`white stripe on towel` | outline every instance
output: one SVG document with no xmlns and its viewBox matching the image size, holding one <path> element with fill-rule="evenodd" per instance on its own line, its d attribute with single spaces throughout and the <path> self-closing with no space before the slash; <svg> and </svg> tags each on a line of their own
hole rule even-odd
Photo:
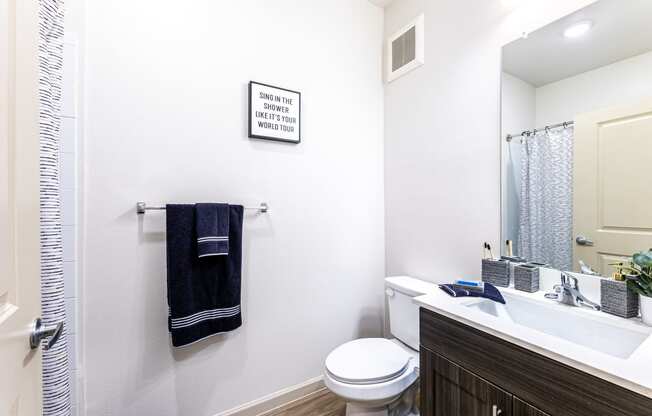
<svg viewBox="0 0 652 416">
<path fill-rule="evenodd" d="M 181 318 L 173 318 L 171 321 L 171 328 L 176 329 L 191 326 L 204 321 L 214 319 L 230 317 L 234 316 L 240 313 L 240 305 L 230 308 L 216 309 L 204 311 Z"/>
<path fill-rule="evenodd" d="M 214 256 L 228 256 L 228 253 L 209 253 L 207 254 L 199 255 L 198 258 Z"/>
<path fill-rule="evenodd" d="M 208 237 L 202 237 L 197 239 L 198 242 L 211 241 L 219 241 L 228 240 L 228 236 L 212 236 Z"/>
<path fill-rule="evenodd" d="M 210 320 L 226 318 L 232 317 L 237 315 L 241 312 L 239 310 L 228 313 L 209 315 L 197 318 L 192 321 L 185 323 L 180 324 L 172 323 L 171 326 L 172 329 L 178 329 L 192 326 L 205 321 Z"/>
</svg>

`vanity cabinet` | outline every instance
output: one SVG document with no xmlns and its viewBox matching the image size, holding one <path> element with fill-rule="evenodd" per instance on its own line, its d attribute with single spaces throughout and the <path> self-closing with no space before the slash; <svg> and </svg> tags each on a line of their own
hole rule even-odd
<svg viewBox="0 0 652 416">
<path fill-rule="evenodd" d="M 552 359 L 427 309 L 420 308 L 420 325 L 421 415 L 426 416 L 652 416 L 652 399 L 625 388 Z"/>
<path fill-rule="evenodd" d="M 433 416 L 480 416 L 495 415 L 506 416 L 511 414 L 512 395 L 456 365 L 444 358 L 436 354 L 426 355 L 426 367 L 428 372 L 432 373 L 432 380 L 427 392 L 432 394 L 431 407 Z"/>
<path fill-rule="evenodd" d="M 547 414 L 531 406 L 526 403 L 515 397 L 514 396 L 513 403 L 513 409 L 512 416 L 548 416 Z"/>
</svg>

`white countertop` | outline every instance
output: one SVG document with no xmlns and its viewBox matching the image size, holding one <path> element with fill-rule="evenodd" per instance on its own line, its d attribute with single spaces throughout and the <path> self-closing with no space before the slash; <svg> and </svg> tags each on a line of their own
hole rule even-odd
<svg viewBox="0 0 652 416">
<path fill-rule="evenodd" d="M 648 336 L 627 358 L 619 358 L 534 329 L 499 318 L 467 306 L 472 302 L 477 302 L 479 298 L 454 298 L 437 288 L 413 299 L 418 305 L 530 350 L 646 396 L 652 398 L 652 336 Z M 522 297 L 530 301 L 543 302 L 556 308 L 563 308 L 564 313 L 577 314 L 582 317 L 595 320 L 625 329 L 648 334 L 652 333 L 652 328 L 643 324 L 637 319 L 625 319 L 586 308 L 574 307 L 560 304 L 553 300 L 545 299 L 543 291 L 530 294 L 509 288 L 498 288 L 502 293 L 508 296 Z M 557 325 L 565 325 L 562 321 Z"/>
</svg>

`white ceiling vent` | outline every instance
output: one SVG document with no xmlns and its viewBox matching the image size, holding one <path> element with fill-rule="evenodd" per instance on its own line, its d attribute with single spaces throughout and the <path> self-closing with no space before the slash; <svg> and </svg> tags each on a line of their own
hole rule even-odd
<svg viewBox="0 0 652 416">
<path fill-rule="evenodd" d="M 387 82 L 390 82 L 412 70 L 424 64 L 424 15 L 422 14 L 414 20 L 387 39 Z"/>
</svg>

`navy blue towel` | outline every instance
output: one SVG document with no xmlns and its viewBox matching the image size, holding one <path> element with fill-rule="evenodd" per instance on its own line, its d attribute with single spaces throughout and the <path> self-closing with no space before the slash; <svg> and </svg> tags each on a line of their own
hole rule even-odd
<svg viewBox="0 0 652 416">
<path fill-rule="evenodd" d="M 243 206 L 229 205 L 229 232 L 230 250 L 228 256 L 197 257 L 197 236 L 195 230 L 195 205 L 185 205 L 169 204 L 166 211 L 167 223 L 167 276 L 169 315 L 168 324 L 173 346 L 178 347 L 190 344 L 215 334 L 233 330 L 241 326 L 242 320 L 240 304 L 241 294 L 241 253 Z"/>
<path fill-rule="evenodd" d="M 505 304 L 506 303 L 500 291 L 494 285 L 484 282 L 484 291 L 476 291 L 470 290 L 459 285 L 451 284 L 440 284 L 439 287 L 445 292 L 454 297 L 480 297 L 489 299 L 499 303 Z"/>
<path fill-rule="evenodd" d="M 198 257 L 228 255 L 229 251 L 229 220 L 230 212 L 228 204 L 210 203 L 199 203 L 195 205 L 196 217 L 195 215 L 198 252 Z"/>
</svg>

